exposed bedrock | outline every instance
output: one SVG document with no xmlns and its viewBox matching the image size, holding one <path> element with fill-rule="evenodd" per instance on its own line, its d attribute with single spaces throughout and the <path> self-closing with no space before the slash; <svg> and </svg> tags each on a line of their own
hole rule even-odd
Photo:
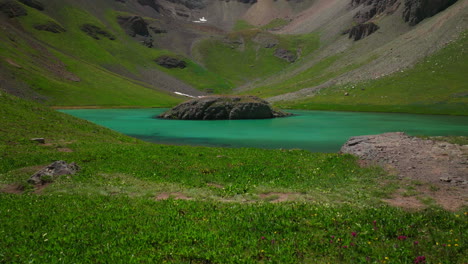
<svg viewBox="0 0 468 264">
<path fill-rule="evenodd" d="M 372 34 L 378 30 L 379 28 L 380 27 L 371 22 L 363 24 L 361 24 L 354 27 L 350 29 L 349 34 L 349 38 L 353 38 L 356 41 L 360 40 Z"/>
<path fill-rule="evenodd" d="M 21 16 L 25 16 L 28 14 L 26 9 L 20 4 L 16 2 L 12 1 L 3 1 L 5 2 L 0 2 L 0 12 L 4 13 L 6 15 L 10 18 L 18 17 Z"/>
<path fill-rule="evenodd" d="M 352 0 L 351 4 L 354 8 L 361 5 L 364 7 L 354 16 L 354 20 L 358 23 L 364 23 L 370 20 L 376 16 L 382 14 L 390 14 L 394 12 L 398 8 L 401 3 L 400 0 Z"/>
<path fill-rule="evenodd" d="M 20 2 L 28 6 L 36 9 L 42 11 L 46 8 L 45 7 L 43 3 L 39 1 L 35 0 L 17 0 Z"/>
<path fill-rule="evenodd" d="M 181 69 L 186 68 L 187 64 L 186 62 L 177 58 L 165 55 L 164 56 L 158 57 L 155 61 L 157 64 L 163 67 L 170 69 L 175 68 L 179 68 Z"/>
<path fill-rule="evenodd" d="M 34 28 L 38 30 L 51 32 L 54 33 L 62 33 L 67 31 L 60 25 L 53 21 L 48 21 L 47 23 L 35 25 Z"/>
<path fill-rule="evenodd" d="M 138 16 L 119 16 L 118 18 L 118 22 L 128 35 L 135 37 L 136 35 L 145 36 L 149 36 L 148 25 L 148 24 L 142 17 Z"/>
<path fill-rule="evenodd" d="M 466 157 L 468 153 L 468 145 L 461 146 L 440 141 L 427 140 L 407 135 L 401 132 L 394 132 L 376 135 L 358 136 L 350 138 L 341 148 L 341 152 L 356 155 L 362 160 L 381 165 L 392 170 L 396 170 L 400 177 L 406 177 L 426 182 L 450 184 L 461 186 L 468 184 L 468 170 Z"/>
<path fill-rule="evenodd" d="M 279 111 L 273 109 L 267 101 L 254 96 L 209 96 L 190 100 L 180 104 L 168 111 L 158 116 L 160 118 L 186 120 L 216 120 L 239 119 L 264 119 L 289 116 L 290 114 Z"/>
<path fill-rule="evenodd" d="M 84 24 L 80 26 L 80 29 L 85 33 L 91 37 L 97 40 L 100 40 L 102 36 L 111 40 L 115 40 L 115 36 L 103 29 L 95 25 L 91 24 Z"/>
<path fill-rule="evenodd" d="M 458 0 L 405 0 L 404 10 L 403 15 L 405 22 L 409 22 L 410 25 L 415 25 L 417 24 L 426 18 L 433 16 L 449 7 L 454 4 Z"/>
</svg>

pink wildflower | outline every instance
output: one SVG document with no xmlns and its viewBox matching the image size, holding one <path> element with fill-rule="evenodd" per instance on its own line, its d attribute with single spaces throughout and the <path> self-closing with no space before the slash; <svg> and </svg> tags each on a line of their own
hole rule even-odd
<svg viewBox="0 0 468 264">
<path fill-rule="evenodd" d="M 414 263 L 426 263 L 426 259 L 425 256 L 419 256 L 415 258 Z"/>
</svg>

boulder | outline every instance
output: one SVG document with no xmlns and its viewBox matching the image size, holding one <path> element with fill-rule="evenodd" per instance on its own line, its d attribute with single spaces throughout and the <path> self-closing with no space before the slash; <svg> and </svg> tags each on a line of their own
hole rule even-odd
<svg viewBox="0 0 468 264">
<path fill-rule="evenodd" d="M 63 27 L 56 23 L 52 21 L 48 21 L 47 23 L 43 24 L 39 24 L 34 26 L 34 28 L 38 30 L 51 32 L 54 33 L 62 33 L 67 31 L 63 28 Z"/>
<path fill-rule="evenodd" d="M 355 42 L 356 41 L 360 40 L 372 34 L 378 30 L 379 28 L 380 27 L 370 21 L 369 23 L 361 24 L 354 27 L 349 30 L 349 38 L 353 38 Z"/>
<path fill-rule="evenodd" d="M 118 22 L 126 32 L 130 36 L 134 37 L 137 35 L 144 36 L 148 36 L 150 35 L 148 29 L 148 24 L 142 17 L 138 16 L 119 16 L 118 18 Z"/>
<path fill-rule="evenodd" d="M 5 2 L 1 2 L 0 5 L 0 12 L 4 13 L 5 14 L 10 18 L 12 18 L 22 16 L 26 16 L 27 14 L 27 10 L 20 4 L 16 2 L 12 1 L 7 1 Z"/>
<path fill-rule="evenodd" d="M 166 56 L 167 55 L 159 57 L 154 61 L 161 66 L 169 69 L 176 68 L 182 68 L 180 69 L 186 68 L 186 62 L 182 60 L 180 60 L 174 57 Z"/>
<path fill-rule="evenodd" d="M 59 160 L 54 162 L 32 175 L 28 181 L 28 183 L 33 184 L 43 184 L 54 181 L 58 176 L 67 175 L 72 175 L 77 173 L 81 169 L 78 165 L 74 163 L 69 164 L 64 161 Z"/>
<path fill-rule="evenodd" d="M 279 48 L 275 50 L 274 56 L 278 57 L 279 58 L 287 61 L 291 63 L 295 62 L 297 58 L 297 55 L 293 52 L 285 49 Z"/>
<path fill-rule="evenodd" d="M 99 40 L 102 36 L 107 38 L 111 40 L 115 40 L 115 36 L 112 35 L 112 34 L 101 28 L 92 24 L 84 24 L 82 25 L 81 25 L 80 29 L 88 35 L 97 40 Z"/>
<path fill-rule="evenodd" d="M 405 0 L 403 15 L 403 19 L 411 25 L 415 25 L 417 24 L 426 18 L 433 16 L 449 7 L 454 4 L 458 0 Z"/>
<path fill-rule="evenodd" d="M 35 0 L 17 0 L 20 2 L 32 8 L 34 8 L 38 10 L 43 11 L 45 8 L 44 4 L 39 1 Z"/>
<path fill-rule="evenodd" d="M 208 96 L 187 101 L 158 116 L 158 118 L 188 120 L 216 120 L 239 119 L 266 119 L 270 118 L 290 116 L 290 114 L 280 111 L 274 110 L 267 101 L 254 96 Z"/>
</svg>

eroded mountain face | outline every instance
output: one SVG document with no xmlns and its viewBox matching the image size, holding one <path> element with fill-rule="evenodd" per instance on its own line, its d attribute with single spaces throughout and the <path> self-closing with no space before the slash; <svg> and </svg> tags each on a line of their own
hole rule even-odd
<svg viewBox="0 0 468 264">
<path fill-rule="evenodd" d="M 438 13 L 444 10 L 458 1 L 456 0 L 405 0 L 405 7 L 403 15 L 405 21 L 410 23 L 410 25 L 415 25 L 427 18 L 433 16 Z"/>
</svg>

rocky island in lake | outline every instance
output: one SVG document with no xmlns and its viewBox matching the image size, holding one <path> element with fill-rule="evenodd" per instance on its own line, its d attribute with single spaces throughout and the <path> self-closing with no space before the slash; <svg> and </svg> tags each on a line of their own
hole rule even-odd
<svg viewBox="0 0 468 264">
<path fill-rule="evenodd" d="M 193 99 L 180 104 L 158 116 L 158 118 L 185 120 L 217 120 L 240 119 L 264 119 L 290 116 L 291 114 L 281 111 L 273 109 L 271 105 L 266 101 L 260 98 L 253 96 L 207 96 L 205 97 Z"/>
</svg>

